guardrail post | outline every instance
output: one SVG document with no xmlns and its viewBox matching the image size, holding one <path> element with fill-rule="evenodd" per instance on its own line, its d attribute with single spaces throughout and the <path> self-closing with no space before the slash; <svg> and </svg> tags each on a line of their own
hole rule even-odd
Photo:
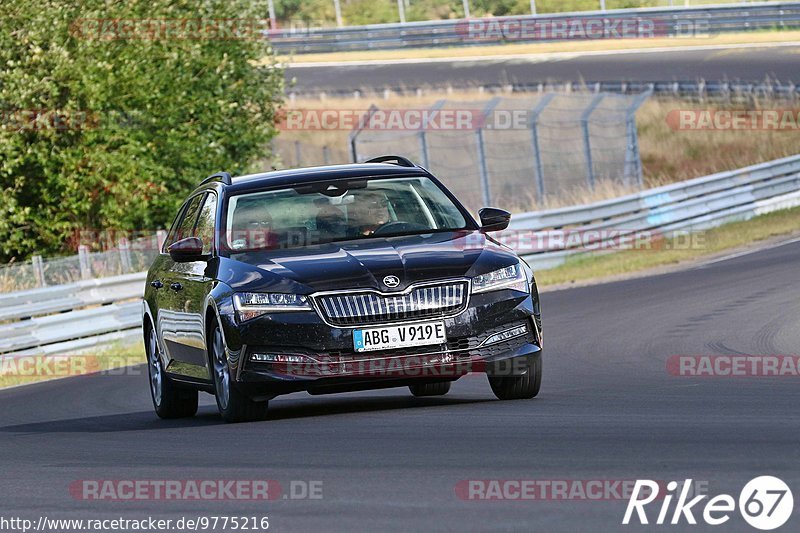
<svg viewBox="0 0 800 533">
<path fill-rule="evenodd" d="M 88 248 L 86 245 L 80 245 L 78 248 L 78 255 L 80 271 L 81 275 L 81 279 L 85 280 L 90 279 L 92 275 L 89 261 Z"/>
<path fill-rule="evenodd" d="M 601 102 L 605 95 L 601 93 L 595 95 L 588 106 L 584 111 L 581 117 L 585 158 L 587 174 L 587 182 L 591 190 L 594 190 L 595 182 L 589 127 L 589 122 L 591 115 Z"/>
<path fill-rule="evenodd" d="M 119 240 L 118 245 L 120 257 L 120 261 L 122 273 L 128 273 L 132 271 L 132 265 L 130 247 L 129 241 L 125 236 Z"/>
<path fill-rule="evenodd" d="M 43 262 L 41 255 L 33 255 L 32 258 L 32 266 L 36 283 L 38 287 L 43 287 L 47 286 L 44 273 Z"/>
<path fill-rule="evenodd" d="M 537 204 L 542 205 L 544 201 L 545 191 L 543 168 L 538 133 L 538 122 L 541 114 L 547 106 L 555 97 L 555 93 L 546 93 L 532 111 L 530 123 L 532 147 L 534 159 L 535 177 L 537 192 Z"/>
</svg>

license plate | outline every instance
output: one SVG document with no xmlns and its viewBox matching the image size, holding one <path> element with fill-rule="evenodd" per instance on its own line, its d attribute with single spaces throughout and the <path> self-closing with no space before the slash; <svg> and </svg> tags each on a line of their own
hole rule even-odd
<svg viewBox="0 0 800 533">
<path fill-rule="evenodd" d="M 444 321 L 435 322 L 415 323 L 392 326 L 359 329 L 355 329 L 353 333 L 354 348 L 358 352 L 393 349 L 445 343 L 446 339 Z"/>
</svg>

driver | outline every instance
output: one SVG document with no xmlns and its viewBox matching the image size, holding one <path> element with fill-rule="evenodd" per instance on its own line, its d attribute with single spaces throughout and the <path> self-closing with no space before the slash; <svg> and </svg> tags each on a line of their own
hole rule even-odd
<svg viewBox="0 0 800 533">
<path fill-rule="evenodd" d="M 363 236 L 369 236 L 374 235 L 376 230 L 391 221 L 391 217 L 388 206 L 388 201 L 383 193 L 376 191 L 367 191 L 358 196 L 358 209 L 357 222 L 359 225 L 359 234 Z"/>
</svg>

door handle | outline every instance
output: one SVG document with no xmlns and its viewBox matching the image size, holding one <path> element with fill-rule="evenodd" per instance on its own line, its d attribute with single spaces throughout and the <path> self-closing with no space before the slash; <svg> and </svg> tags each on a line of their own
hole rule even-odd
<svg viewBox="0 0 800 533">
<path fill-rule="evenodd" d="M 183 288 L 181 283 L 175 282 L 170 285 L 170 288 L 174 291 L 179 291 Z"/>
<path fill-rule="evenodd" d="M 150 284 L 153 288 L 158 289 L 162 288 L 163 287 L 163 283 L 159 280 L 153 280 L 155 281 L 151 281 Z"/>
</svg>

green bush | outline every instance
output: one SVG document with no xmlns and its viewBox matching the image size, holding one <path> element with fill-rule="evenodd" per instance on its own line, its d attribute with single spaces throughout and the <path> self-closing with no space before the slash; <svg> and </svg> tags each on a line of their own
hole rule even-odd
<svg viewBox="0 0 800 533">
<path fill-rule="evenodd" d="M 0 260 L 26 257 L 35 252 L 44 254 L 71 253 L 69 237 L 81 229 L 149 230 L 167 226 L 181 198 L 204 177 L 220 169 L 239 174 L 266 155 L 283 89 L 283 73 L 275 67 L 268 45 L 257 32 L 266 16 L 266 5 L 243 0 L 130 0 L 114 3 L 103 0 L 18 0 L 0 3 L 0 188 L 3 194 L 0 221 Z M 208 22 L 235 19 L 240 34 L 200 33 L 191 29 L 199 18 Z M 136 20 L 139 29 L 155 18 L 180 28 L 172 33 L 138 31 L 135 38 L 125 38 L 124 30 Z M 97 19 L 122 19 L 117 22 Z"/>
</svg>

